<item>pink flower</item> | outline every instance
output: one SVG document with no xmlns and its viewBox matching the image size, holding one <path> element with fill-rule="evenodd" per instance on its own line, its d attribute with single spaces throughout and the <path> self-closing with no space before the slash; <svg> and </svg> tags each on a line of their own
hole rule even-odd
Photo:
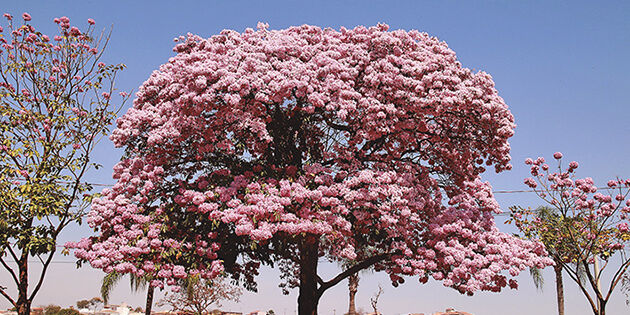
<svg viewBox="0 0 630 315">
<path fill-rule="evenodd" d="M 528 158 L 525 160 L 525 164 L 528 165 L 532 165 L 534 161 L 532 160 L 534 159 Z"/>
<path fill-rule="evenodd" d="M 77 27 L 72 27 L 69 32 L 70 35 L 73 36 L 79 36 L 81 33 Z"/>
<path fill-rule="evenodd" d="M 90 18 L 87 20 L 90 25 L 94 25 L 95 23 L 95 21 L 91 18 Z"/>
<path fill-rule="evenodd" d="M 25 12 L 22 15 L 22 16 L 25 22 L 26 21 L 31 21 L 31 17 L 30 14 L 29 14 Z"/>
<path fill-rule="evenodd" d="M 558 160 L 562 158 L 563 156 L 564 155 L 560 152 L 555 152 L 553 155 L 554 158 Z"/>
<path fill-rule="evenodd" d="M 525 184 L 532 188 L 536 188 L 537 186 L 537 184 L 533 178 L 526 178 L 524 181 Z"/>
<path fill-rule="evenodd" d="M 104 99 L 109 100 L 110 98 L 110 94 L 106 92 L 103 92 L 102 95 Z"/>
<path fill-rule="evenodd" d="M 4 13 L 3 15 L 7 20 L 11 21 L 13 17 L 11 17 L 13 16 L 7 13 Z"/>
<path fill-rule="evenodd" d="M 179 265 L 173 267 L 172 272 L 173 276 L 181 279 L 186 277 L 187 275 L 187 274 L 184 267 Z"/>
</svg>

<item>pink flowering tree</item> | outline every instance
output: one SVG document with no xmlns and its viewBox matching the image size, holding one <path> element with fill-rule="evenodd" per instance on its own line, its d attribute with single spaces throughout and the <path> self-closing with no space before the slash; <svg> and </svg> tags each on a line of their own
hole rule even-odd
<svg viewBox="0 0 630 315">
<path fill-rule="evenodd" d="M 29 314 L 32 302 L 41 287 L 49 266 L 57 249 L 57 238 L 68 224 L 80 223 L 91 201 L 91 186 L 82 179 L 90 168 L 99 166 L 90 161 L 90 154 L 98 141 L 105 135 L 117 112 L 111 104 L 110 96 L 114 90 L 114 80 L 122 65 L 108 65 L 99 61 L 109 36 L 93 37 L 94 21 L 89 19 L 85 31 L 71 25 L 67 16 L 54 20 L 59 26 L 59 34 L 51 38 L 37 31 L 30 22 L 31 16 L 25 12 L 21 18 L 23 22 L 15 23 L 11 14 L 4 14 L 8 25 L 0 26 L 0 264 L 10 275 L 17 290 L 0 285 L 0 294 L 15 307 L 20 315 Z M 39 274 L 29 270 L 29 261 L 36 258 L 42 268 Z M 29 279 L 29 275 L 35 275 L 35 279 Z M 29 292 L 29 283 L 34 285 Z"/>
<path fill-rule="evenodd" d="M 487 73 L 473 73 L 458 62 L 454 52 L 443 42 L 418 31 L 388 31 L 388 25 L 336 30 L 304 25 L 274 32 L 261 23 L 257 30 L 227 31 L 207 39 L 192 35 L 178 38 L 174 57 L 155 71 L 139 90 L 133 106 L 120 120 L 110 139 L 126 152 L 113 171 L 117 183 L 93 202 L 88 222 L 99 234 L 71 244 L 77 257 L 102 270 L 153 275 L 152 285 L 161 287 L 191 275 L 211 278 L 226 272 L 252 290 L 260 264 L 280 265 L 284 288 L 299 287 L 299 315 L 316 314 L 319 300 L 326 290 L 365 267 L 388 273 L 394 287 L 412 275 L 424 284 L 430 277 L 467 295 L 479 290 L 500 291 L 504 286 L 517 287 L 513 277 L 529 266 L 543 267 L 550 264 L 542 245 L 498 232 L 492 215 L 500 211 L 489 186 L 479 178 L 489 165 L 499 172 L 510 168 L 508 138 L 513 135 L 514 119 Z M 318 259 L 355 262 L 330 280 L 318 276 Z"/>
<path fill-rule="evenodd" d="M 623 278 L 630 265 L 630 259 L 626 247 L 630 242 L 630 228 L 628 215 L 630 211 L 630 179 L 623 180 L 617 179 L 608 181 L 608 186 L 604 193 L 600 192 L 591 178 L 575 178 L 575 171 L 578 167 L 578 163 L 572 160 L 566 169 L 561 165 L 562 153 L 556 152 L 553 157 L 558 161 L 557 168 L 551 168 L 541 156 L 535 160 L 529 158 L 524 162 L 531 167 L 532 177 L 526 178 L 524 182 L 544 201 L 551 210 L 549 215 L 537 215 L 537 211 L 520 207 L 512 207 L 512 219 L 525 237 L 542 242 L 550 253 L 557 266 L 561 267 L 578 286 L 588 301 L 595 315 L 605 315 L 606 305 L 615 289 Z M 559 309 L 563 311 L 560 304 Z"/>
</svg>

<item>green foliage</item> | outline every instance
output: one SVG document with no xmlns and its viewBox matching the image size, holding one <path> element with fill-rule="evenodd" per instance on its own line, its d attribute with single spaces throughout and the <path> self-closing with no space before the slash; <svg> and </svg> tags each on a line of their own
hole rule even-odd
<svg viewBox="0 0 630 315">
<path fill-rule="evenodd" d="M 101 287 L 101 296 L 105 304 L 108 304 L 111 292 L 116 285 L 122 278 L 125 275 L 114 271 L 110 273 L 105 275 L 102 280 Z M 135 292 L 145 289 L 151 280 L 150 276 L 139 277 L 134 274 L 130 274 L 130 282 L 131 290 Z"/>
<path fill-rule="evenodd" d="M 542 291 L 543 289 L 544 282 L 544 278 L 542 274 L 542 270 L 538 268 L 532 267 L 529 270 L 535 286 L 538 289 Z"/>
<path fill-rule="evenodd" d="M 101 292 L 101 296 L 103 299 L 105 304 L 109 304 L 109 297 L 111 292 L 120 279 L 122 278 L 122 274 L 116 272 L 112 272 L 112 273 L 107 274 L 103 277 L 100 290 Z"/>
<path fill-rule="evenodd" d="M 88 300 L 80 300 L 76 302 L 77 308 L 80 309 L 88 308 L 90 304 L 90 301 Z"/>
<path fill-rule="evenodd" d="M 66 309 L 62 309 L 55 315 L 78 315 L 82 314 L 77 310 L 72 308 L 64 308 Z"/>
<path fill-rule="evenodd" d="M 44 315 L 54 315 L 59 314 L 60 310 L 61 312 L 61 306 L 51 304 L 44 307 Z"/>
<path fill-rule="evenodd" d="M 76 309 L 72 308 L 61 308 L 60 306 L 51 304 L 44 307 L 44 311 L 43 314 L 46 315 L 78 315 L 82 314 Z M 77 301 L 77 307 L 80 303 L 83 306 L 84 302 L 88 304 L 85 306 L 89 306 L 91 302 L 91 300 L 80 300 L 82 301 Z M 80 308 L 84 308 L 86 307 L 78 307 Z"/>
</svg>

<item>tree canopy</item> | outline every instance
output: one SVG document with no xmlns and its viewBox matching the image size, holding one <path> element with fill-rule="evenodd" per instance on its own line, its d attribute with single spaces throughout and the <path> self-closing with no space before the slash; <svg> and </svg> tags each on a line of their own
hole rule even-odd
<svg viewBox="0 0 630 315">
<path fill-rule="evenodd" d="M 253 290 L 259 264 L 280 264 L 285 286 L 300 288 L 299 305 L 316 304 L 324 291 L 357 271 L 370 266 L 388 273 L 394 286 L 404 281 L 403 276 L 414 276 L 424 283 L 431 277 L 464 293 L 485 290 L 497 291 L 506 286 L 517 287 L 513 276 L 529 266 L 543 267 L 551 263 L 540 244 L 498 232 L 492 214 L 500 211 L 489 186 L 479 178 L 487 165 L 499 172 L 511 168 L 508 139 L 513 135 L 514 119 L 488 74 L 465 69 L 445 43 L 418 31 L 389 31 L 387 25 L 336 30 L 306 25 L 273 31 L 261 22 L 257 30 L 227 31 L 207 39 L 192 34 L 176 39 L 175 55 L 142 85 L 132 107 L 120 120 L 111 138 L 117 147 L 126 148 L 123 158 L 114 168 L 115 185 L 94 202 L 88 220 L 99 234 L 72 244 L 76 256 L 107 272 L 154 273 L 153 286 L 162 286 L 193 274 L 211 278 L 225 271 Z M 357 263 L 327 282 L 317 275 L 317 261 L 320 256 L 332 261 L 353 260 Z M 312 313 L 312 307 L 300 308 L 300 314 Z"/>
</svg>

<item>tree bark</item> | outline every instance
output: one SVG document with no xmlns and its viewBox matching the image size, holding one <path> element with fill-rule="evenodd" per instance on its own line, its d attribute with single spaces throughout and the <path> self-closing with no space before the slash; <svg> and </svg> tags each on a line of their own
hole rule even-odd
<svg viewBox="0 0 630 315">
<path fill-rule="evenodd" d="M 348 282 L 349 290 L 349 304 L 348 315 L 356 315 L 355 297 L 358 289 L 358 285 L 359 281 L 358 273 L 356 273 L 348 277 L 349 284 Z"/>
<path fill-rule="evenodd" d="M 154 291 L 154 287 L 149 284 L 148 286 L 146 302 L 145 311 L 145 315 L 151 315 L 153 300 Z"/>
<path fill-rule="evenodd" d="M 317 308 L 320 296 L 321 296 L 318 290 L 317 271 L 319 243 L 317 236 L 309 235 L 303 239 L 300 245 L 299 270 L 300 283 L 299 287 L 298 308 L 298 315 L 317 315 Z"/>
<path fill-rule="evenodd" d="M 556 287 L 557 299 L 558 315 L 564 315 L 564 293 L 563 286 L 562 267 L 558 262 L 554 268 L 556 279 Z"/>
<path fill-rule="evenodd" d="M 18 298 L 17 303 L 17 309 L 18 315 L 30 315 L 31 302 L 28 298 L 28 251 L 24 250 L 21 255 L 18 268 L 19 270 Z"/>
</svg>

